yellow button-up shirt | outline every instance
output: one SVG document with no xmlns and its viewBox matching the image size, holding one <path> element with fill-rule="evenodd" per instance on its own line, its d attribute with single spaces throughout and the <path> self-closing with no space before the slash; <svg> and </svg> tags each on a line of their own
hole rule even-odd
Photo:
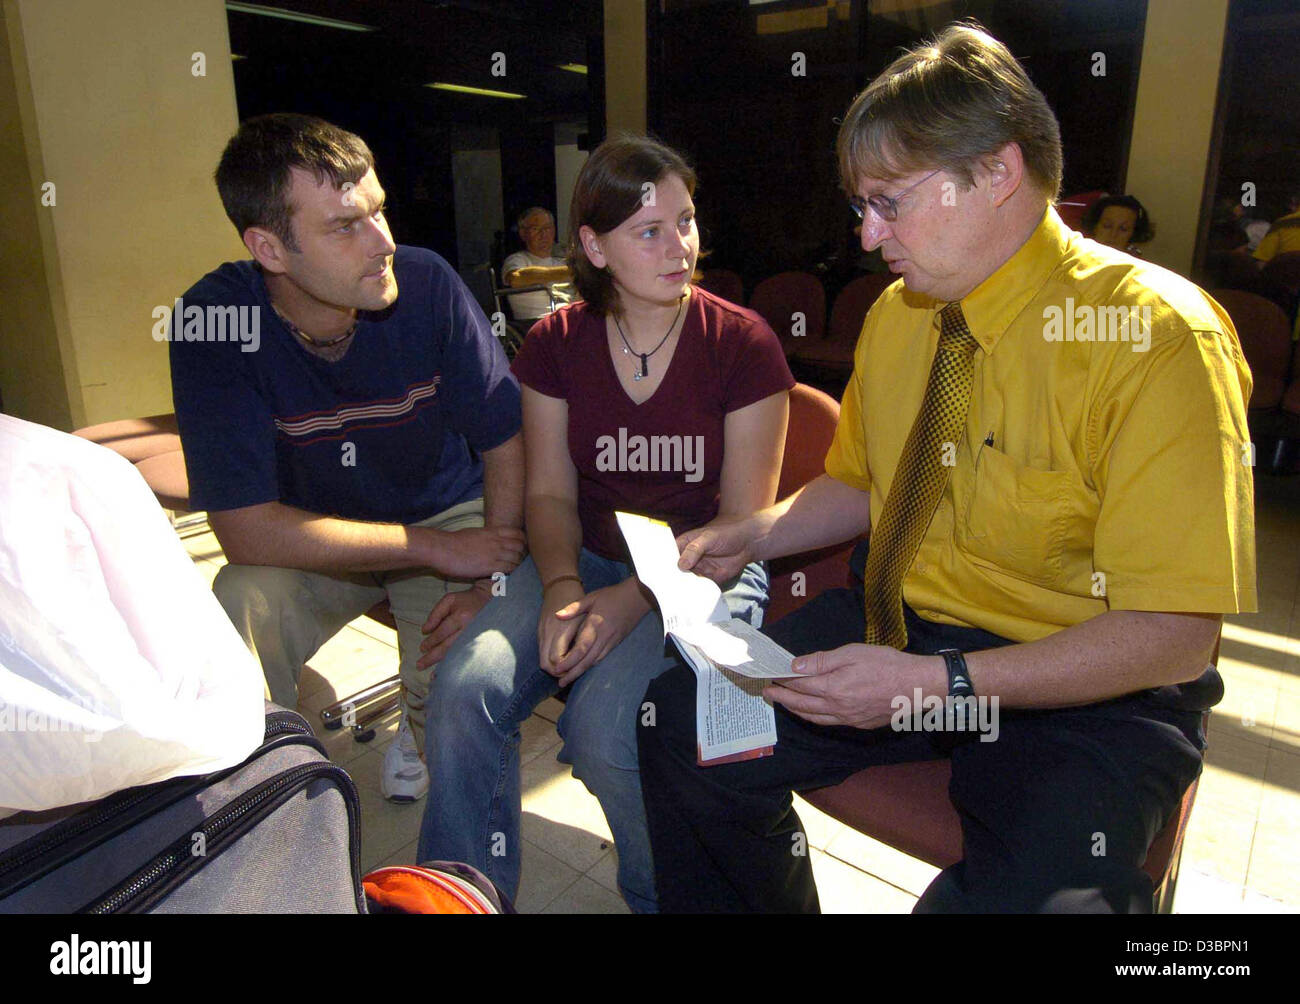
<svg viewBox="0 0 1300 1004">
<path fill-rule="evenodd" d="M 1252 379 L 1228 314 L 1201 290 L 1175 274 L 1084 238 L 1067 228 L 1051 208 L 1029 239 L 1008 261 L 960 302 L 969 327 L 978 342 L 972 396 L 963 435 L 942 460 L 953 467 L 947 486 L 903 585 L 905 601 L 927 620 L 978 627 L 1019 642 L 1034 640 L 1112 609 L 1236 613 L 1255 609 L 1252 451 L 1245 417 Z M 865 318 L 826 471 L 833 477 L 870 494 L 872 523 L 879 520 L 903 447 L 922 400 L 939 333 L 938 312 L 944 304 L 906 289 L 900 281 L 886 290 Z"/>
</svg>

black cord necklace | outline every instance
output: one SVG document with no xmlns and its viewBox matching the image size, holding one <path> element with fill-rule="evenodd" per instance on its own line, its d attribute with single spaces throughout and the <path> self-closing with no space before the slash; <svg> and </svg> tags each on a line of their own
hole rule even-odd
<svg viewBox="0 0 1300 1004">
<path fill-rule="evenodd" d="M 617 329 L 624 344 L 625 354 L 639 356 L 641 363 L 640 371 L 634 371 L 634 381 L 639 381 L 649 375 L 648 366 L 648 358 L 656 353 L 664 345 L 676 326 L 681 314 L 684 304 L 685 296 L 681 296 L 679 300 L 677 312 L 671 325 L 666 333 L 654 349 L 647 353 L 638 353 L 631 346 L 622 329 L 616 314 L 612 315 Z"/>
<path fill-rule="evenodd" d="M 305 334 L 277 308 L 273 306 L 277 315 L 290 332 L 314 348 L 329 348 L 340 344 L 352 336 L 358 328 L 359 318 L 355 318 L 352 324 L 346 332 L 330 340 L 324 341 L 318 341 Z"/>
</svg>

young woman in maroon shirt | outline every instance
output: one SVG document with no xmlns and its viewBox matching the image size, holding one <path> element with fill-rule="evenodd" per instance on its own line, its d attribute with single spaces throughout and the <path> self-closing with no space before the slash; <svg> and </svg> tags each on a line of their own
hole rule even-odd
<svg viewBox="0 0 1300 1004">
<path fill-rule="evenodd" d="M 635 728 L 648 682 L 673 664 L 651 595 L 634 576 L 613 515 L 619 509 L 665 519 L 679 535 L 722 514 L 744 515 L 770 504 L 776 493 L 792 379 L 776 336 L 760 317 L 690 285 L 700 247 L 693 206 L 694 173 L 676 152 L 650 139 L 622 138 L 603 143 L 589 158 L 576 181 L 571 211 L 569 260 L 582 301 L 558 311 L 533 327 L 513 367 L 522 385 L 526 455 L 526 526 L 531 556 L 505 581 L 505 595 L 492 600 L 445 653 L 429 695 L 427 763 L 431 784 L 420 842 L 419 858 L 461 860 L 479 867 L 514 897 L 520 869 L 519 727 L 537 704 L 566 684 L 574 684 L 557 726 L 564 743 L 559 756 L 599 799 L 619 850 L 619 887 L 632 910 L 656 909 L 653 873 L 637 768 Z M 733 615 L 758 624 L 767 599 L 767 572 L 754 563 L 723 591 Z"/>
</svg>

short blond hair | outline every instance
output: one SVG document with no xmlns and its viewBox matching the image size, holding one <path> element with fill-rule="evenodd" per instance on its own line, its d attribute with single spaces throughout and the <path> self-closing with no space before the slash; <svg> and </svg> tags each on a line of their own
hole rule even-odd
<svg viewBox="0 0 1300 1004">
<path fill-rule="evenodd" d="M 1010 142 L 1019 144 L 1030 179 L 1054 202 L 1060 190 L 1063 169 L 1059 125 L 1047 101 L 1006 47 L 973 21 L 952 24 L 931 42 L 914 47 L 892 63 L 856 97 L 845 116 L 838 135 L 837 152 L 842 187 L 853 195 L 861 177 L 898 178 L 923 170 L 941 168 L 959 178 L 966 187 L 973 184 L 973 170 L 983 158 Z"/>
</svg>

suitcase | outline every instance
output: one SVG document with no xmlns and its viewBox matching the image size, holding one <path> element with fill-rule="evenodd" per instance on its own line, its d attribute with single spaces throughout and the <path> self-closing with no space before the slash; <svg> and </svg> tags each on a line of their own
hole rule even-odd
<svg viewBox="0 0 1300 1004">
<path fill-rule="evenodd" d="M 366 913 L 359 858 L 359 800 L 355 785 L 344 769 L 330 762 L 302 716 L 268 703 L 263 743 L 241 764 L 212 774 L 178 778 L 125 790 L 98 801 L 39 813 L 25 812 L 0 820 L 0 913 Z"/>
</svg>

